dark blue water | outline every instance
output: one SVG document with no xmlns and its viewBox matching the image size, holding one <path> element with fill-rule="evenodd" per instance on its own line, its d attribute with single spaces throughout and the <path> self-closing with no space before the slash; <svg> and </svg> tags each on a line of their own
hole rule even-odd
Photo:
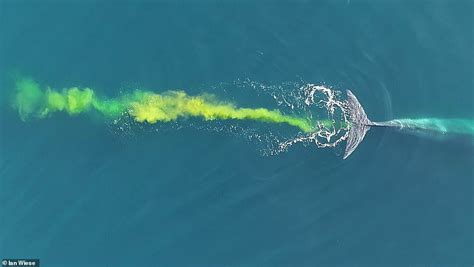
<svg viewBox="0 0 474 267">
<path fill-rule="evenodd" d="M 474 7 L 473 1 L 318 1 L 239 3 L 232 1 L 169 2 L 137 1 L 38 2 L 5 0 L 0 2 L 0 86 L 2 94 L 0 131 L 0 258 L 40 258 L 42 266 L 338 266 L 342 265 L 359 266 L 471 266 L 474 261 L 473 179 L 474 147 L 471 140 L 432 140 L 382 129 L 371 130 L 365 140 L 348 160 L 343 160 L 337 151 L 295 145 L 287 153 L 264 158 L 245 137 L 190 128 L 160 132 L 141 131 L 128 138 L 116 134 L 106 123 L 83 116 L 69 117 L 59 114 L 45 120 L 22 121 L 8 103 L 12 75 L 19 73 L 30 75 L 44 84 L 59 88 L 69 86 L 89 86 L 107 95 L 116 96 L 120 89 L 135 85 L 159 91 L 178 88 L 197 94 L 203 87 L 245 78 L 271 84 L 301 80 L 354 91 L 373 120 L 423 116 L 473 118 L 474 35 L 472 31 Z M 241 105 L 242 99 L 255 104 L 255 95 L 237 88 L 233 92 Z M 207 91 L 219 95 L 218 85 Z"/>
</svg>

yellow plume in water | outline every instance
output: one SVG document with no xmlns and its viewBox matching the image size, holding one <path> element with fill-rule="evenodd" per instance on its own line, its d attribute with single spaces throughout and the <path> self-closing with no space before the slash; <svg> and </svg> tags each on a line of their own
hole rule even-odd
<svg viewBox="0 0 474 267">
<path fill-rule="evenodd" d="M 296 127 L 305 132 L 312 132 L 315 128 L 308 119 L 292 115 L 286 115 L 275 109 L 271 110 L 264 108 L 240 108 L 229 102 L 220 101 L 214 96 L 210 94 L 203 94 L 195 96 L 189 96 L 183 91 L 168 91 L 160 94 L 147 91 L 137 90 L 130 94 L 126 94 L 114 99 L 108 99 L 100 97 L 90 88 L 80 88 L 76 87 L 66 88 L 60 91 L 50 89 L 42 90 L 38 83 L 30 79 L 23 78 L 16 81 L 16 92 L 14 104 L 22 119 L 25 120 L 30 117 L 44 118 L 55 112 L 64 112 L 73 115 L 89 112 L 98 112 L 109 118 L 116 118 L 126 113 L 133 117 L 137 122 L 146 122 L 151 124 L 159 122 L 167 122 L 186 117 L 199 117 L 205 120 L 251 120 L 269 123 L 284 123 Z"/>
</svg>

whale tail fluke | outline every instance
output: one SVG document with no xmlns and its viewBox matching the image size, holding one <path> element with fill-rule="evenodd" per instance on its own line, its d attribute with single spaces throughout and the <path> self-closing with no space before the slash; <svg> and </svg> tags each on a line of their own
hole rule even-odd
<svg viewBox="0 0 474 267">
<path fill-rule="evenodd" d="M 348 134 L 345 152 L 343 158 L 344 160 L 351 155 L 364 138 L 367 132 L 371 126 L 380 126 L 376 123 L 374 123 L 369 120 L 363 108 L 354 94 L 349 90 L 347 90 L 347 106 L 351 125 Z"/>
</svg>

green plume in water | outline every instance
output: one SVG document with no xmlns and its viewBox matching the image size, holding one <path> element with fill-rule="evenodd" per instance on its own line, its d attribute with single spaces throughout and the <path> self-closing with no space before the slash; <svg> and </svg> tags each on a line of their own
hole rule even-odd
<svg viewBox="0 0 474 267">
<path fill-rule="evenodd" d="M 348 90 L 348 100 L 343 101 L 333 98 L 334 92 L 327 88 L 319 86 L 309 85 L 311 99 L 310 103 L 314 103 L 312 97 L 317 90 L 324 93 L 328 98 L 325 104 L 327 119 L 310 121 L 309 117 L 285 114 L 276 109 L 256 108 L 241 108 L 232 103 L 219 100 L 211 94 L 204 94 L 191 96 L 182 91 L 167 91 L 159 94 L 150 91 L 136 90 L 130 93 L 123 94 L 115 98 L 108 98 L 98 95 L 93 89 L 74 87 L 57 90 L 42 87 L 32 79 L 21 78 L 16 81 L 15 88 L 14 106 L 18 111 L 21 119 L 50 117 L 53 113 L 62 112 L 72 115 L 95 113 L 101 114 L 107 119 L 113 120 L 125 115 L 130 117 L 137 121 L 152 124 L 160 122 L 168 122 L 188 117 L 197 117 L 206 120 L 250 120 L 269 123 L 287 124 L 297 128 L 307 134 L 279 143 L 279 150 L 284 150 L 289 146 L 297 142 L 313 142 L 319 147 L 334 147 L 342 141 L 346 141 L 347 145 L 344 158 L 350 155 L 363 139 L 367 130 L 373 126 L 394 127 L 406 132 L 429 137 L 443 137 L 453 134 L 474 136 L 474 120 L 470 119 L 408 118 L 398 119 L 382 122 L 371 122 L 367 117 L 362 107 L 354 95 Z M 340 107 L 342 117 L 338 116 L 333 105 Z"/>
<path fill-rule="evenodd" d="M 16 81 L 16 92 L 14 104 L 22 119 L 25 120 L 31 117 L 44 118 L 55 112 L 64 112 L 73 115 L 89 112 L 98 112 L 111 119 L 116 118 L 126 113 L 133 117 L 136 121 L 152 123 L 173 121 L 181 117 L 200 117 L 206 120 L 251 120 L 272 123 L 284 123 L 296 127 L 305 132 L 310 132 L 314 130 L 314 126 L 309 119 L 292 115 L 286 115 L 275 109 L 271 110 L 264 108 L 240 108 L 231 103 L 219 101 L 214 95 L 204 94 L 196 96 L 190 96 L 182 91 L 169 91 L 159 94 L 147 91 L 137 90 L 130 94 L 126 94 L 114 99 L 108 99 L 98 96 L 91 88 L 80 88 L 76 87 L 66 88 L 60 91 L 49 88 L 43 90 L 38 83 L 30 79 L 23 78 Z M 319 121 L 325 126 L 330 121 Z"/>
</svg>

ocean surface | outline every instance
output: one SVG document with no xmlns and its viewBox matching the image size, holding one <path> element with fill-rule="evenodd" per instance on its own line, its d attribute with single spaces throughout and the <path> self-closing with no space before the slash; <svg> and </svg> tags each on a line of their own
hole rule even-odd
<svg viewBox="0 0 474 267">
<path fill-rule="evenodd" d="M 351 89 L 361 102 L 370 118 L 377 121 L 409 117 L 474 118 L 474 2 L 470 0 L 426 0 L 266 1 L 28 1 L 1 0 L 0 8 L 0 258 L 39 258 L 42 266 L 471 266 L 474 262 L 474 147 L 472 139 L 457 137 L 439 140 L 404 134 L 391 129 L 371 129 L 358 148 L 346 161 L 342 159 L 341 148 L 324 149 L 296 144 L 286 152 L 267 157 L 244 135 L 194 127 L 174 128 L 163 126 L 123 134 L 100 118 L 57 114 L 45 119 L 22 121 L 10 103 L 14 76 L 20 73 L 54 88 L 88 86 L 110 97 L 138 86 L 158 92 L 179 88 L 193 94 L 204 92 L 221 95 L 224 100 L 235 101 L 241 106 L 279 108 L 272 97 L 231 85 L 240 80 L 276 85 L 292 82 L 323 84 L 338 90 Z M 196 120 L 195 124 L 205 127 L 207 122 Z"/>
</svg>

